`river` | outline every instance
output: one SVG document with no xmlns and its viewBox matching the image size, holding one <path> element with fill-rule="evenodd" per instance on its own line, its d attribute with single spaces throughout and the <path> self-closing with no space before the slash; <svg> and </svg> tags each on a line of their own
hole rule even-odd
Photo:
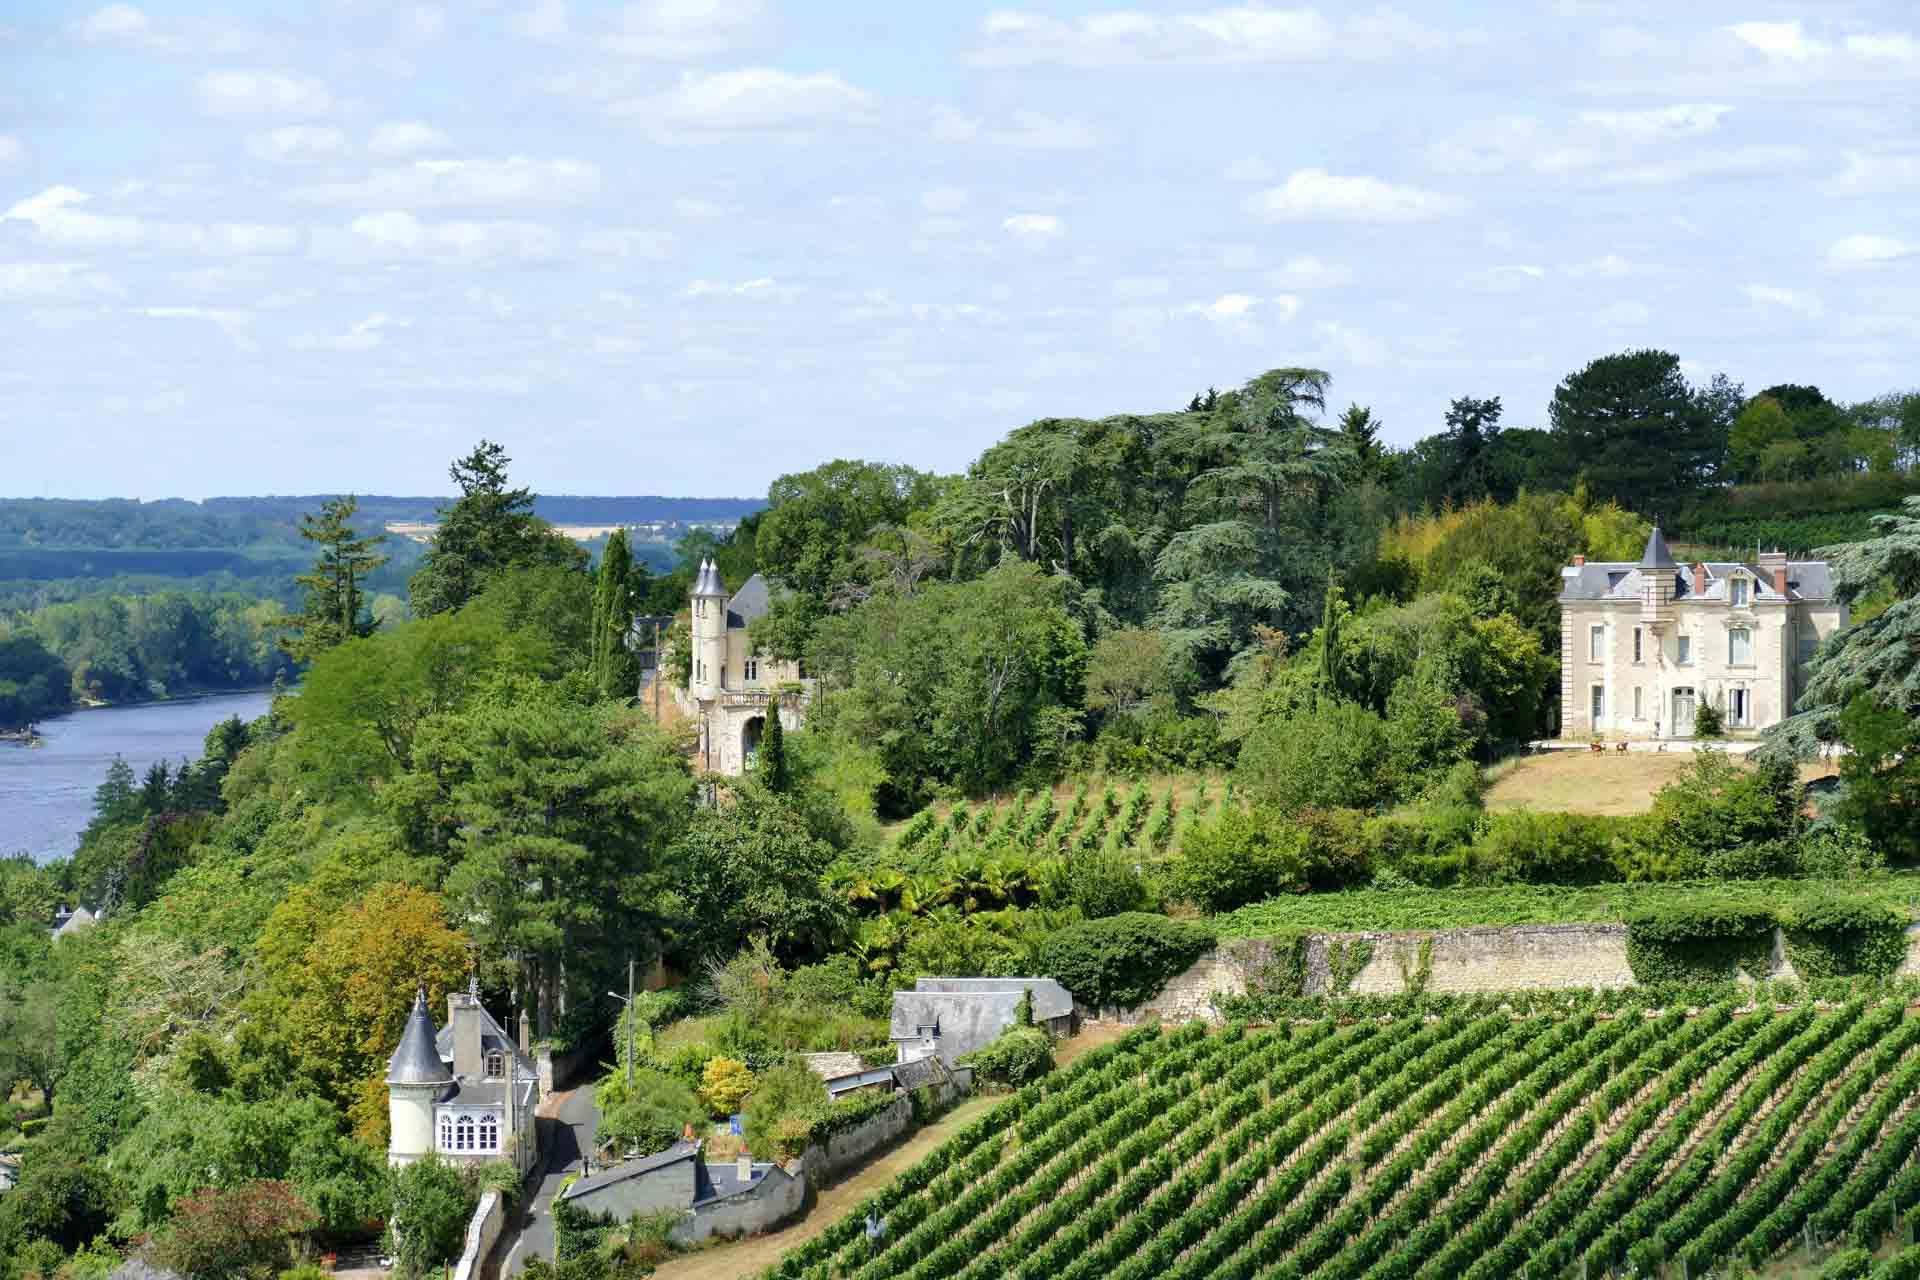
<svg viewBox="0 0 1920 1280">
<path fill-rule="evenodd" d="M 139 778 L 157 760 L 171 763 L 199 758 L 207 734 L 214 725 L 235 715 L 248 722 L 266 713 L 272 695 L 260 691 L 79 711 L 40 723 L 43 745 L 33 748 L 0 742 L 0 856 L 26 851 L 39 863 L 71 854 L 91 817 L 93 796 L 115 754 L 123 756 Z"/>
</svg>

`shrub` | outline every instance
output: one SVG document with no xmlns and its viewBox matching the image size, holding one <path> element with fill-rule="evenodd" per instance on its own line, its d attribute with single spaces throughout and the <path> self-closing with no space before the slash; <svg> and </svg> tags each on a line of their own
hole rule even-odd
<svg viewBox="0 0 1920 1280">
<path fill-rule="evenodd" d="M 707 1062 L 703 1071 L 700 1098 L 711 1114 L 718 1116 L 735 1113 L 754 1086 L 754 1077 L 746 1064 L 736 1059 L 722 1056 L 713 1058 Z"/>
<path fill-rule="evenodd" d="M 1728 980 L 1742 970 L 1758 980 L 1771 968 L 1772 932 L 1776 922 L 1772 909 L 1731 903 L 1707 903 L 1639 913 L 1628 917 L 1628 960 L 1636 981 L 1642 984 Z"/>
<path fill-rule="evenodd" d="M 1843 1249 L 1828 1260 L 1820 1272 L 1820 1280 L 1867 1280 L 1873 1268 L 1873 1254 L 1864 1247 L 1854 1246 Z"/>
<path fill-rule="evenodd" d="M 1799 872 L 1808 877 L 1826 879 L 1855 879 L 1885 870 L 1887 860 L 1858 829 L 1840 824 L 1826 824 L 1811 830 L 1799 843 L 1797 858 Z"/>
<path fill-rule="evenodd" d="M 1146 905 L 1147 891 L 1130 857 L 1104 850 L 1076 853 L 1068 860 L 1065 883 L 1068 900 L 1088 918 L 1100 918 L 1140 909 Z"/>
<path fill-rule="evenodd" d="M 959 1059 L 959 1065 L 972 1065 L 980 1079 L 1011 1087 L 1018 1087 L 1036 1080 L 1053 1069 L 1054 1063 L 1051 1038 L 1042 1030 L 1029 1026 L 1015 1026 L 1006 1031 L 992 1043 Z"/>
<path fill-rule="evenodd" d="M 1724 718 L 1719 708 L 1703 698 L 1697 703 L 1693 731 L 1693 737 L 1704 739 L 1718 739 L 1724 735 Z"/>
<path fill-rule="evenodd" d="M 273 1274 L 291 1264 L 293 1240 L 318 1225 L 318 1216 L 285 1181 L 259 1180 L 224 1189 L 204 1188 L 178 1204 L 166 1230 L 152 1244 L 153 1259 L 159 1266 L 186 1274 Z"/>
<path fill-rule="evenodd" d="M 1761 763 L 1754 769 L 1739 768 L 1716 751 L 1699 751 L 1688 769 L 1657 792 L 1649 814 L 1628 828 L 1619 853 L 1625 878 L 1640 880 L 1691 878 L 1748 879 L 1791 872 L 1798 861 L 1791 840 L 1799 828 L 1797 784 L 1792 764 Z"/>
<path fill-rule="evenodd" d="M 1366 883 L 1371 877 L 1372 853 L 1366 830 L 1367 816 L 1356 810 L 1308 808 L 1295 816 L 1305 838 L 1302 853 L 1301 875 L 1307 887 L 1314 890 L 1334 890 Z"/>
<path fill-rule="evenodd" d="M 1297 892 L 1305 887 L 1306 834 L 1272 809 L 1228 809 L 1214 817 L 1196 820 L 1185 833 L 1180 853 L 1168 868 L 1168 889 L 1175 895 L 1209 912 L 1220 912 L 1282 893 Z"/>
<path fill-rule="evenodd" d="M 804 1137 L 804 1125 L 797 1130 L 789 1121 L 794 1117 L 825 1105 L 829 1100 L 824 1080 L 802 1061 L 791 1059 L 757 1077 L 745 1111 L 745 1134 L 750 1151 L 759 1159 L 772 1160 L 790 1154 L 782 1147 L 797 1137 Z"/>
<path fill-rule="evenodd" d="M 1907 952 L 1905 916 L 1891 907 L 1866 902 L 1826 899 L 1805 904 L 1796 909 L 1783 928 L 1788 956 L 1801 979 L 1859 975 L 1889 977 L 1899 968 Z"/>
<path fill-rule="evenodd" d="M 596 1099 L 600 1112 L 595 1141 L 601 1146 L 613 1146 L 619 1154 L 651 1155 L 666 1149 L 682 1137 L 686 1125 L 702 1125 L 707 1114 L 693 1091 L 683 1080 L 659 1070 L 636 1068 L 631 1096 L 627 1090 L 624 1070 L 614 1069 L 598 1085 Z M 712 1064 L 728 1060 L 714 1057 Z"/>
<path fill-rule="evenodd" d="M 1268 718 L 1252 731 L 1241 751 L 1235 776 L 1257 803 L 1269 804 L 1286 813 L 1304 807 L 1374 809 L 1395 793 L 1389 766 L 1391 748 L 1385 721 L 1367 708 L 1351 703 L 1326 703 L 1311 712 Z"/>
<path fill-rule="evenodd" d="M 1055 935 L 1041 949 L 1041 970 L 1064 985 L 1080 1002 L 1097 1007 L 1138 1005 L 1159 992 L 1167 980 L 1192 965 L 1214 942 L 1210 927 L 1146 913 L 1127 913 L 1075 925 Z"/>
<path fill-rule="evenodd" d="M 1476 883 L 1531 883 L 1594 884 L 1619 879 L 1611 849 L 1620 824 L 1608 818 L 1577 814 L 1518 810 L 1489 816 L 1472 852 Z"/>
<path fill-rule="evenodd" d="M 399 1224 L 393 1249 L 403 1275 L 422 1275 L 459 1255 L 478 1198 L 454 1166 L 433 1157 L 411 1163 L 398 1170 L 394 1179 L 394 1221 Z"/>
</svg>

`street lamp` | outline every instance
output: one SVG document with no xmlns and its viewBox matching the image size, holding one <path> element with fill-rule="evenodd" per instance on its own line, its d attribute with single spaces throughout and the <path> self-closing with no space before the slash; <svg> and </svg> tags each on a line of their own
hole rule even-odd
<svg viewBox="0 0 1920 1280">
<path fill-rule="evenodd" d="M 625 1080 L 628 1100 L 631 1101 L 633 1088 L 633 1063 L 634 1051 L 633 1042 L 635 1017 L 630 1010 L 634 1000 L 634 962 L 630 957 L 628 969 L 628 993 L 624 996 L 609 990 L 608 995 L 626 1007 L 628 1025 L 627 1029 L 625 1061 L 626 1065 Z"/>
</svg>

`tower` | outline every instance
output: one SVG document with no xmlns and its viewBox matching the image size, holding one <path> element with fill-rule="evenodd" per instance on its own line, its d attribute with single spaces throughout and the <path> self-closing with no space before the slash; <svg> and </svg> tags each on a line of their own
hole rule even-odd
<svg viewBox="0 0 1920 1280">
<path fill-rule="evenodd" d="M 1640 622 L 1658 635 L 1673 619 L 1673 603 L 1677 588 L 1678 566 L 1671 554 L 1660 528 L 1656 525 L 1651 532 L 1638 567 L 1641 579 Z"/>
<path fill-rule="evenodd" d="M 390 1060 L 387 1081 L 389 1096 L 390 1129 L 389 1164 L 405 1165 L 434 1152 L 434 1109 L 453 1076 L 436 1049 L 435 1030 L 423 989 L 419 989 L 398 1046 Z"/>
<path fill-rule="evenodd" d="M 692 694 L 702 701 L 715 699 L 722 687 L 726 644 L 726 590 L 716 563 L 704 560 L 691 592 L 691 635 L 693 654 Z"/>
</svg>

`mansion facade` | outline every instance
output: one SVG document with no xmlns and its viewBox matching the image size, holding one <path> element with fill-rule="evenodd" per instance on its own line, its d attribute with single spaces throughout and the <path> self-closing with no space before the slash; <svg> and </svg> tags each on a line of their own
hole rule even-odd
<svg viewBox="0 0 1920 1280">
<path fill-rule="evenodd" d="M 448 994 L 449 1016 L 446 1026 L 436 1031 L 423 989 L 418 994 L 386 1073 L 390 1120 L 389 1165 L 406 1165 L 431 1154 L 460 1165 L 511 1162 L 523 1175 L 538 1158 L 534 1111 L 540 1097 L 537 1067 L 488 1013 L 472 983 L 466 991 Z"/>
<path fill-rule="evenodd" d="M 673 690 L 681 712 L 699 726 L 695 760 L 701 770 L 736 777 L 752 769 L 768 715 L 780 714 L 784 730 L 798 729 L 803 724 L 814 686 L 798 663 L 777 661 L 761 653 L 752 643 L 750 625 L 769 611 L 772 602 L 771 585 L 757 572 L 730 595 L 715 563 L 704 561 L 691 591 L 690 639 L 692 662 L 687 688 Z"/>
<path fill-rule="evenodd" d="M 1661 531 L 1654 528 L 1639 562 L 1591 562 L 1578 555 L 1561 573 L 1561 739 L 1639 740 L 1692 738 L 1698 706 L 1718 708 L 1729 736 L 1751 736 L 1789 716 L 1802 686 L 1804 665 L 1819 644 L 1848 623 L 1848 607 L 1834 599 L 1831 575 L 1826 561 L 1796 561 L 1779 552 L 1759 553 L 1754 562 L 1675 562 Z"/>
</svg>

